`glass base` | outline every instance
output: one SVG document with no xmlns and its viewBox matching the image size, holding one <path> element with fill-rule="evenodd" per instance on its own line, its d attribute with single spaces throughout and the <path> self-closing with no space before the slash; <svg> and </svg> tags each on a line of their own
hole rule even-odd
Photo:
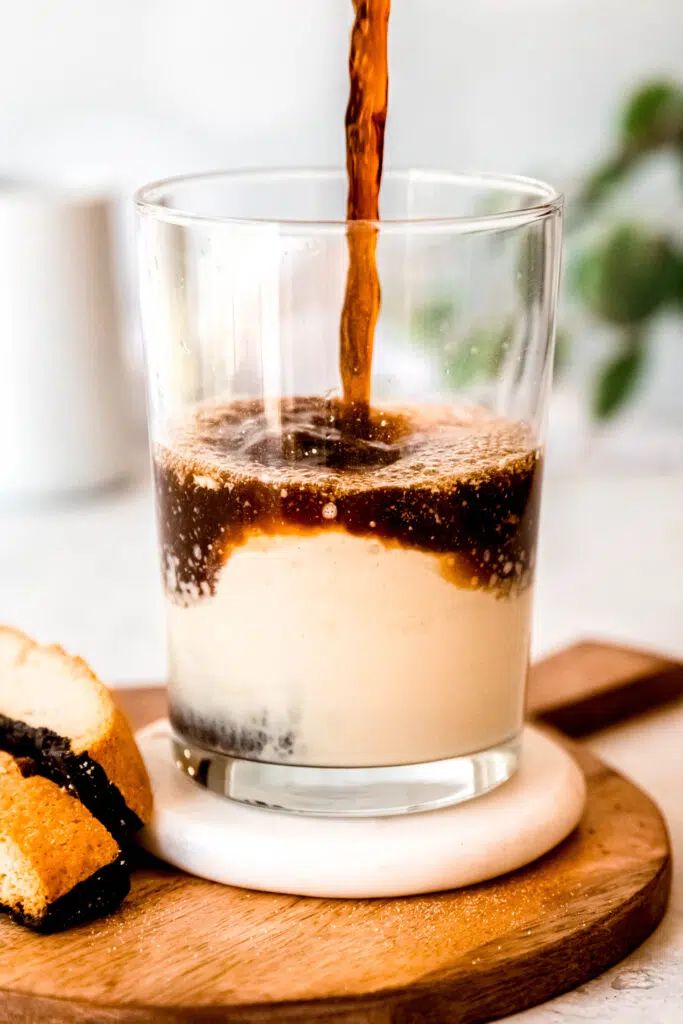
<svg viewBox="0 0 683 1024">
<path fill-rule="evenodd" d="M 520 735 L 489 749 L 462 756 L 420 764 L 362 768 L 305 767 L 246 760 L 204 749 L 178 735 L 172 735 L 173 753 L 177 766 L 196 782 L 221 795 L 243 803 L 270 809 L 315 816 L 342 817 L 385 816 L 420 812 L 445 807 L 480 796 L 508 780 L 519 765 Z"/>
</svg>

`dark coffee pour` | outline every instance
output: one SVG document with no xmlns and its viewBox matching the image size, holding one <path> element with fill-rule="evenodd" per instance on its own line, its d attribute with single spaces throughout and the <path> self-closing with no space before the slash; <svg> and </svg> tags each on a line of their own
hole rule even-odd
<svg viewBox="0 0 683 1024">
<path fill-rule="evenodd" d="M 338 410 L 321 397 L 282 399 L 274 410 L 255 400 L 198 410 L 186 429 L 175 434 L 172 447 L 156 446 L 155 477 L 167 592 L 180 603 L 190 603 L 213 592 L 219 575 L 231 552 L 255 536 L 297 534 L 310 537 L 315 532 L 340 530 L 384 544 L 446 556 L 441 570 L 459 586 L 505 594 L 528 585 L 533 571 L 541 461 L 525 426 L 480 411 L 463 414 L 443 409 L 439 419 L 425 421 L 417 408 L 370 413 L 371 438 L 354 443 L 339 426 Z"/>
<path fill-rule="evenodd" d="M 185 426 L 180 426 L 170 446 L 156 447 L 155 470 L 167 592 L 180 603 L 191 603 L 214 592 L 219 574 L 232 551 L 255 536 L 342 530 L 387 546 L 396 545 L 441 556 L 440 570 L 462 588 L 491 590 L 501 597 L 528 586 L 533 574 L 541 458 L 526 425 L 498 418 L 483 410 L 375 408 L 371 405 L 371 370 L 375 327 L 380 309 L 380 286 L 376 261 L 377 228 L 388 90 L 387 39 L 390 0 L 354 0 L 355 16 L 349 62 L 351 87 L 346 119 L 348 185 L 347 228 L 349 263 L 340 332 L 341 399 L 310 397 L 239 401 L 197 409 Z"/>
<path fill-rule="evenodd" d="M 379 221 L 379 197 L 382 175 L 384 140 L 388 98 L 388 67 L 387 42 L 390 0 L 354 0 L 355 20 L 352 32 L 349 62 L 350 92 L 346 115 L 346 152 L 348 183 L 347 219 L 350 223 L 347 232 L 349 262 L 340 329 L 340 357 L 344 410 L 347 430 L 364 435 L 370 406 L 372 358 L 375 328 L 380 308 L 381 292 L 376 260 L 377 229 L 364 221 Z"/>
<path fill-rule="evenodd" d="M 379 221 L 379 203 L 388 97 L 388 72 L 387 41 L 390 0 L 354 0 L 355 20 L 352 32 L 349 61 L 350 92 L 345 121 L 347 173 L 348 177 L 347 222 L 348 271 L 340 325 L 340 368 L 342 383 L 342 402 L 331 403 L 310 422 L 298 422 L 291 415 L 287 427 L 269 433 L 252 425 L 255 435 L 251 451 L 254 462 L 264 465 L 301 461 L 337 469 L 387 465 L 401 456 L 401 444 L 407 434 L 395 424 L 377 427 L 381 418 L 371 410 L 371 378 L 375 328 L 380 309 L 381 291 L 376 259 L 377 229 L 373 222 Z"/>
<path fill-rule="evenodd" d="M 295 399 L 283 405 L 276 430 L 270 429 L 264 416 L 256 415 L 242 424 L 245 452 L 254 463 L 266 466 L 305 461 L 308 466 L 339 470 L 376 466 L 389 465 L 401 458 L 410 430 L 409 421 L 397 414 L 381 413 L 368 410 L 363 417 L 363 436 L 348 429 L 344 408 L 339 401 L 304 401 Z"/>
</svg>

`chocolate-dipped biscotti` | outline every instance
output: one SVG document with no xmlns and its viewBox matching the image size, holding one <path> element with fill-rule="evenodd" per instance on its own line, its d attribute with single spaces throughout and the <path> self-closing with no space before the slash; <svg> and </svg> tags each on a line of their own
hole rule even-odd
<svg viewBox="0 0 683 1024">
<path fill-rule="evenodd" d="M 145 768 L 126 719 L 115 706 L 109 692 L 80 658 L 70 656 L 58 646 L 41 646 L 19 631 L 0 626 L 0 747 L 18 757 L 31 757 L 36 763 L 38 772 L 74 794 L 121 845 L 126 845 L 134 831 L 147 821 L 151 812 L 151 791 Z"/>
<path fill-rule="evenodd" d="M 129 870 L 126 851 L 134 832 L 150 819 L 152 799 L 148 777 L 127 720 L 114 704 L 111 695 L 83 661 L 54 646 L 41 646 L 14 628 L 0 627 L 0 908 L 8 911 L 12 919 L 41 931 L 55 931 L 115 909 L 129 890 Z"/>
<path fill-rule="evenodd" d="M 0 908 L 7 911 L 12 919 L 40 931 L 56 931 L 107 912 L 117 906 L 130 889 L 128 867 L 118 845 L 106 829 L 79 801 L 48 779 L 32 774 L 36 766 L 29 761 L 18 761 L 8 754 L 0 751 Z"/>
</svg>

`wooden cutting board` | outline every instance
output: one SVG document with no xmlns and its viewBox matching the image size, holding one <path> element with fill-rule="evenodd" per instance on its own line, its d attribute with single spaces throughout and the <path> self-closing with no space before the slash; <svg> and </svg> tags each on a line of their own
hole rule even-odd
<svg viewBox="0 0 683 1024">
<path fill-rule="evenodd" d="M 559 848 L 532 865 L 502 879 L 454 892 L 408 898 L 349 901 L 289 897 L 216 886 L 146 859 L 134 874 L 132 892 L 117 914 L 61 935 L 40 937 L 0 920 L 0 1019 L 9 1022 L 125 1022 L 131 1024 L 190 1022 L 343 1022 L 353 1024 L 468 1024 L 495 1019 L 535 1004 L 582 983 L 623 957 L 653 931 L 666 910 L 670 881 L 670 852 L 666 827 L 656 806 L 642 791 L 580 747 L 572 747 L 588 780 L 588 805 L 580 827 Z M 653 699 L 672 699 L 683 685 L 683 666 L 636 652 L 594 644 L 577 646 L 535 667 L 531 684 L 530 709 L 539 717 L 573 713 L 574 733 L 580 732 L 580 706 L 588 707 L 587 728 L 634 710 L 632 686 L 647 694 L 647 680 L 669 676 L 665 695 Z M 145 688 L 120 693 L 121 701 L 137 727 L 163 713 L 163 690 Z M 625 689 L 626 701 L 613 698 Z"/>
</svg>

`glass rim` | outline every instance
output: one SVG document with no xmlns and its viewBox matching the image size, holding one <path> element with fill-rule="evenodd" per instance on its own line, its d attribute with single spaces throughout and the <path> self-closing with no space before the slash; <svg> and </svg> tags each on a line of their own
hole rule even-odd
<svg viewBox="0 0 683 1024">
<path fill-rule="evenodd" d="M 238 227 L 266 227 L 294 231 L 318 232 L 347 230 L 349 224 L 365 224 L 381 231 L 444 230 L 459 233 L 499 230 L 522 226 L 562 212 L 565 198 L 560 191 L 539 179 L 518 175 L 499 174 L 488 172 L 460 172 L 423 168 L 386 168 L 382 180 L 430 183 L 464 187 L 478 184 L 492 193 L 531 193 L 532 203 L 523 207 L 486 214 L 364 220 L 252 217 L 229 216 L 197 213 L 180 205 L 168 204 L 163 201 L 164 194 L 173 188 L 217 182 L 262 182 L 346 179 L 346 170 L 338 167 L 302 167 L 261 168 L 260 167 L 184 174 L 157 180 L 140 187 L 132 196 L 138 213 L 162 221 L 179 225 L 208 224 L 223 224 Z"/>
</svg>

